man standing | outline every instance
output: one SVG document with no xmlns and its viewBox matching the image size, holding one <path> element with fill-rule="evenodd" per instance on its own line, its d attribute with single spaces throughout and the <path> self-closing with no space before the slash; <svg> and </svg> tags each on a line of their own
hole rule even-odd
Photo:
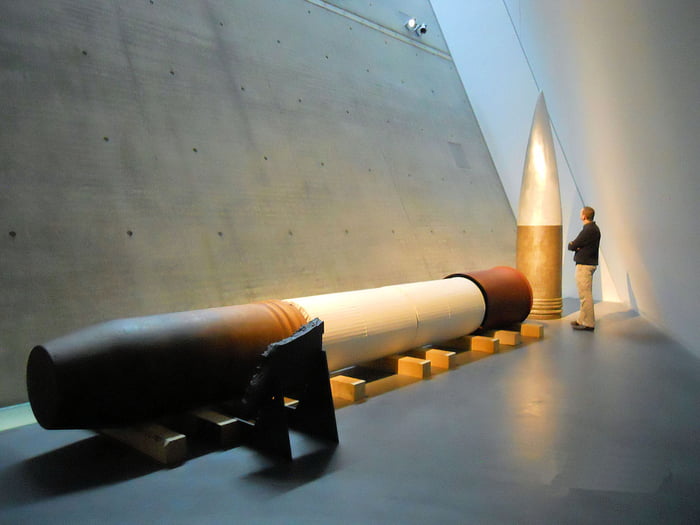
<svg viewBox="0 0 700 525">
<path fill-rule="evenodd" d="M 574 259 L 576 266 L 575 277 L 581 305 L 578 319 L 570 324 L 576 330 L 594 331 L 595 320 L 592 290 L 592 278 L 598 264 L 598 254 L 601 234 L 599 229 L 594 221 L 595 211 L 592 207 L 584 207 L 581 211 L 580 218 L 583 223 L 583 228 L 576 238 L 568 244 L 568 250 L 575 252 Z"/>
</svg>

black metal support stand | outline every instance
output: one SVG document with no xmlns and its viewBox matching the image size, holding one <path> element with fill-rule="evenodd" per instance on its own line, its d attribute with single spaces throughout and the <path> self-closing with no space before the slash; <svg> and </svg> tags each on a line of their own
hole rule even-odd
<svg viewBox="0 0 700 525">
<path fill-rule="evenodd" d="M 247 389 L 241 404 L 244 418 L 251 422 L 247 440 L 249 445 L 262 451 L 291 460 L 292 456 L 289 434 L 289 428 L 335 443 L 339 441 L 326 357 L 322 347 L 323 321 L 315 319 L 305 325 L 289 338 L 270 344 L 262 356 L 262 360 Z M 285 406 L 285 397 L 299 401 L 293 406 Z"/>
</svg>

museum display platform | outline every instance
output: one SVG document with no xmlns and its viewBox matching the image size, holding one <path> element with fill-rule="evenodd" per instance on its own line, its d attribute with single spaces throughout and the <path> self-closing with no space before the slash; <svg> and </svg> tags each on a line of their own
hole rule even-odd
<svg viewBox="0 0 700 525">
<path fill-rule="evenodd" d="M 293 431 L 291 437 L 294 461 L 284 461 L 243 446 L 224 450 L 205 442 L 193 447 L 191 458 L 170 468 L 94 432 L 75 430 L 47 431 L 33 423 L 0 432 L 0 523 L 427 523 L 700 523 L 700 410 L 700 359 L 621 304 L 596 304 L 598 323 L 595 332 L 574 332 L 569 324 L 579 303 L 566 299 L 564 319 L 544 321 L 544 338 L 501 346 L 498 353 L 473 350 L 462 355 L 454 368 L 422 378 L 397 378 L 367 383 L 367 398 L 345 403 L 335 411 L 340 442 L 337 446 Z"/>
</svg>

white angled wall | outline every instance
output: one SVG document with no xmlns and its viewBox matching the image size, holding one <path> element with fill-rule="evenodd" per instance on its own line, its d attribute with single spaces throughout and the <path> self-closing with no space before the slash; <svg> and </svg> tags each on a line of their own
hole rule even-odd
<svg viewBox="0 0 700 525">
<path fill-rule="evenodd" d="M 577 217 L 581 204 L 594 205 L 603 234 L 602 253 L 607 264 L 603 265 L 597 298 L 623 301 L 700 355 L 700 330 L 695 309 L 700 293 L 700 281 L 696 276 L 695 248 L 700 240 L 697 228 L 700 191 L 698 133 L 700 126 L 700 106 L 697 102 L 700 82 L 700 3 L 693 0 L 652 1 L 634 0 L 504 0 L 471 0 L 467 1 L 431 0 L 513 209 L 517 209 L 523 158 L 537 92 L 544 91 L 555 134 L 561 180 L 565 239 L 573 237 L 579 228 Z M 572 277 L 564 267 L 564 294 L 572 296 Z"/>
</svg>

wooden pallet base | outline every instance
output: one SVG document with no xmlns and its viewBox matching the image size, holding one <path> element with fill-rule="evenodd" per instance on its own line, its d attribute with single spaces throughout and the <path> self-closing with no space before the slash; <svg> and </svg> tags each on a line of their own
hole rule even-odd
<svg viewBox="0 0 700 525">
<path fill-rule="evenodd" d="M 523 337 L 527 337 L 540 339 L 544 337 L 544 325 L 537 323 L 522 323 L 520 326 L 520 332 Z"/>
<path fill-rule="evenodd" d="M 187 452 L 187 439 L 185 435 L 170 429 L 162 425 L 156 423 L 138 426 L 122 428 L 102 429 L 97 432 L 126 445 L 164 465 L 174 465 L 184 462 Z"/>
<path fill-rule="evenodd" d="M 343 375 L 339 375 L 330 378 L 331 388 L 333 397 L 347 401 L 356 402 L 366 398 L 366 381 L 361 379 L 354 378 Z"/>
<path fill-rule="evenodd" d="M 335 406 L 339 408 L 386 392 L 412 384 L 418 380 L 430 378 L 434 373 L 444 373 L 459 366 L 468 364 L 502 351 L 507 348 L 514 348 L 526 343 L 528 339 L 543 337 L 544 324 L 533 322 L 525 322 L 502 330 L 477 332 L 437 344 L 415 349 L 403 354 L 393 355 L 371 363 L 370 366 L 389 371 L 393 375 L 367 381 L 360 377 L 354 377 L 351 370 L 331 379 Z"/>
<path fill-rule="evenodd" d="M 523 344 L 524 339 L 544 338 L 544 324 L 525 322 L 508 330 L 491 331 L 464 336 L 432 346 L 416 349 L 406 353 L 389 356 L 366 365 L 387 372 L 382 378 L 370 381 L 347 374 L 330 376 L 330 389 L 335 407 L 342 407 L 431 377 L 433 373 L 445 372 L 500 351 L 502 347 L 514 347 Z M 235 417 L 218 407 L 210 407 L 194 411 L 186 415 L 190 422 L 187 428 L 193 430 L 180 432 L 163 424 L 155 423 L 128 428 L 102 429 L 98 432 L 148 456 L 162 465 L 172 466 L 180 464 L 186 460 L 188 453 L 188 438 L 206 439 L 211 446 L 226 449 L 246 444 L 249 438 L 255 431 L 256 422 Z M 299 406 L 299 400 L 284 397 L 283 409 L 289 411 Z"/>
<path fill-rule="evenodd" d="M 414 357 L 429 361 L 431 365 L 431 371 L 443 371 L 452 369 L 456 367 L 457 363 L 456 359 L 457 353 L 454 351 L 435 348 L 431 346 L 429 346 L 422 348 L 413 350 L 408 354 Z"/>
</svg>

